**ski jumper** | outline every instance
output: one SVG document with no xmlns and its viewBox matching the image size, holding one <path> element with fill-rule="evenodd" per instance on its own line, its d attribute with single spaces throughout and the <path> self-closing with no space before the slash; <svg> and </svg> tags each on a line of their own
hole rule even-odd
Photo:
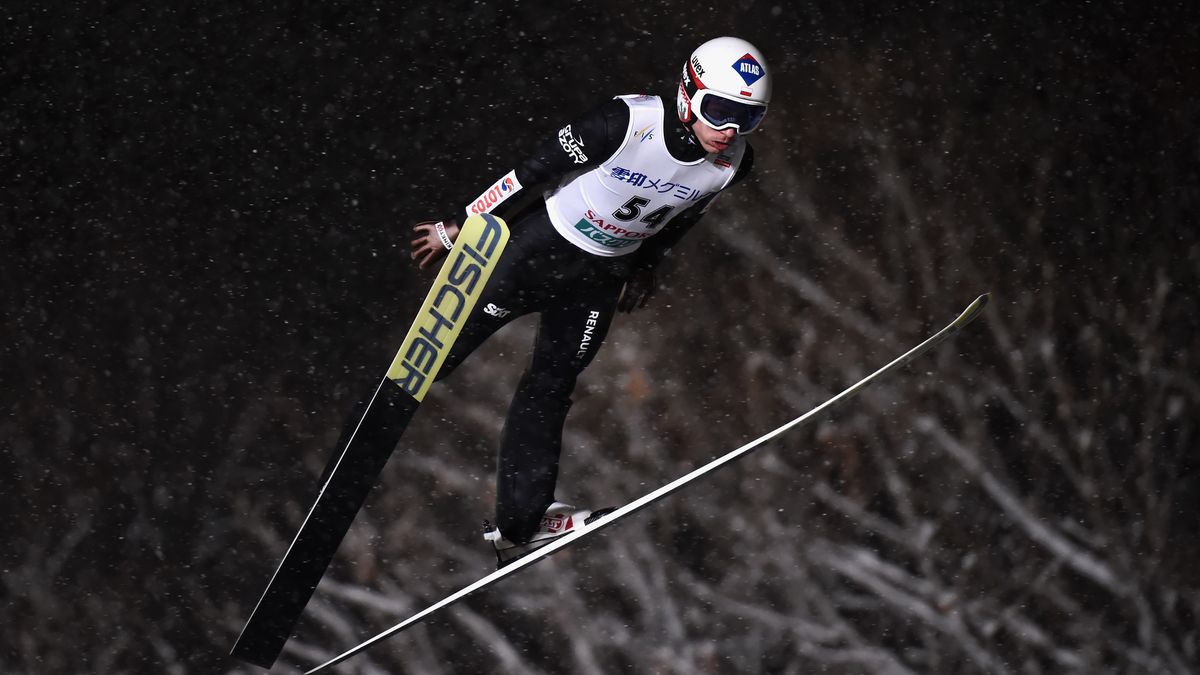
<svg viewBox="0 0 1200 675">
<path fill-rule="evenodd" d="M 670 249 L 699 219 L 716 194 L 749 173 L 753 153 L 740 135 L 723 153 L 706 153 L 673 113 L 667 115 L 658 96 L 620 96 L 605 103 L 546 139 L 535 152 L 466 207 L 467 213 L 491 212 L 510 221 L 511 239 L 475 309 L 442 366 L 438 379 L 448 375 L 491 334 L 517 317 L 537 312 L 540 316 L 532 357 L 517 386 L 501 436 L 497 473 L 497 524 L 505 538 L 523 544 L 533 535 L 544 512 L 554 500 L 563 428 L 577 377 L 594 358 L 612 322 L 624 283 L 638 270 L 654 269 Z"/>
</svg>

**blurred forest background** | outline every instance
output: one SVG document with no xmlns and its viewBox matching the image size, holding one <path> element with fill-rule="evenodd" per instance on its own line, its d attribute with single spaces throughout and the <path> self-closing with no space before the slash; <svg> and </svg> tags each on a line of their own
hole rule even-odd
<svg viewBox="0 0 1200 675">
<path fill-rule="evenodd" d="M 615 93 L 669 93 L 689 51 L 709 37 L 734 33 L 760 45 L 774 70 L 776 98 L 756 145 L 758 180 L 724 196 L 678 250 L 663 289 L 646 311 L 621 318 L 579 388 L 569 425 L 559 498 L 595 507 L 626 502 L 806 411 L 947 323 L 980 292 L 993 292 L 989 310 L 962 335 L 841 409 L 634 518 L 344 665 L 343 673 L 1200 673 L 1200 512 L 1197 211 L 1200 206 L 1200 22 L 1191 2 L 730 3 L 368 2 L 320 3 L 51 3 L 9 8 L 0 16 L 2 365 L 0 671 L 7 673 L 254 673 L 226 655 L 317 491 L 317 479 L 347 413 L 381 377 L 432 277 L 407 262 L 410 224 L 458 208 L 562 122 Z M 274 671 L 286 674 L 338 653 L 493 568 L 478 525 L 492 511 L 495 440 L 533 330 L 528 318 L 498 336 L 425 401 Z"/>
</svg>

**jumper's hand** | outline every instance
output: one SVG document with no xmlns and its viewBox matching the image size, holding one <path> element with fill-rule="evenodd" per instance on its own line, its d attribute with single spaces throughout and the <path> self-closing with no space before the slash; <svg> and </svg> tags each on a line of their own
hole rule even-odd
<svg viewBox="0 0 1200 675">
<path fill-rule="evenodd" d="M 618 302 L 618 310 L 628 313 L 645 306 L 657 289 L 657 284 L 654 270 L 650 268 L 637 270 L 626 282 Z"/>
<path fill-rule="evenodd" d="M 422 222 L 414 226 L 415 237 L 411 242 L 411 249 L 410 258 L 418 263 L 419 268 L 424 268 L 432 264 L 442 257 L 449 249 L 449 244 L 455 240 L 460 229 L 456 221 L 451 220 L 447 222 L 429 221 Z"/>
</svg>

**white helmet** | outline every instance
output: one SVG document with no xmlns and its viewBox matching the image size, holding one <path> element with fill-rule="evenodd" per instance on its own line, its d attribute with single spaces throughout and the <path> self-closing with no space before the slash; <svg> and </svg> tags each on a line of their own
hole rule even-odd
<svg viewBox="0 0 1200 675">
<path fill-rule="evenodd" d="M 694 51 L 684 66 L 677 95 L 677 107 L 680 120 L 689 125 L 698 120 L 715 129 L 736 128 L 739 134 L 748 133 L 756 128 L 764 117 L 771 94 L 771 78 L 762 53 L 747 41 L 733 37 L 719 37 L 705 43 Z"/>
</svg>

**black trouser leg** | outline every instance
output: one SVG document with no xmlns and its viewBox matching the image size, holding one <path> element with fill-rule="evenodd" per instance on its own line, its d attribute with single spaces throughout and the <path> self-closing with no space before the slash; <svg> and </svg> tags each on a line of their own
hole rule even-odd
<svg viewBox="0 0 1200 675">
<path fill-rule="evenodd" d="M 563 426 L 571 404 L 570 394 L 576 377 L 560 378 L 536 372 L 532 368 L 523 375 L 511 404 L 502 435 L 497 471 L 497 525 L 506 538 L 517 543 L 526 543 L 537 530 L 541 517 L 554 500 L 554 490 L 557 479 Z"/>
<path fill-rule="evenodd" d="M 620 281 L 605 278 L 591 288 L 591 294 L 571 294 L 569 300 L 543 312 L 531 362 L 520 382 L 509 410 L 501 440 L 497 476 L 497 524 L 505 538 L 518 544 L 527 542 L 536 532 L 542 516 L 554 499 L 562 441 L 563 426 L 572 402 L 570 398 L 578 376 L 595 356 L 606 334 L 614 314 Z"/>
</svg>

